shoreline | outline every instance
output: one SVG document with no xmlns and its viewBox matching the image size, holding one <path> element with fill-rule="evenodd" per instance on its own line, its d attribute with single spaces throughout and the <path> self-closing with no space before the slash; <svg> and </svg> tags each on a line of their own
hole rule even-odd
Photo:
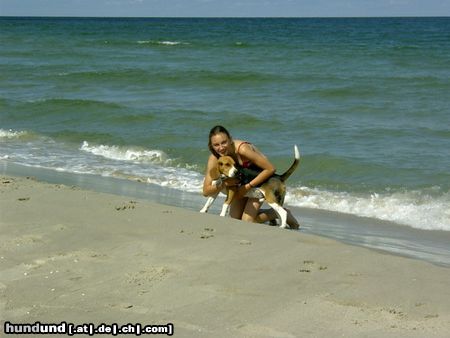
<svg viewBox="0 0 450 338">
<path fill-rule="evenodd" d="M 417 260 L 386 254 L 306 233 L 247 223 L 137 199 L 85 190 L 72 186 L 44 183 L 31 178 L 3 176 L 0 185 L 1 211 L 0 307 L 1 321 L 15 323 L 55 322 L 88 323 L 126 323 L 159 324 L 173 323 L 175 336 L 188 337 L 282 337 L 340 335 L 349 336 L 386 337 L 445 337 L 450 321 L 450 293 L 447 283 L 450 277 L 450 269 Z"/>
<path fill-rule="evenodd" d="M 337 240 L 344 243 L 368 248 L 390 254 L 422 260 L 441 266 L 450 267 L 450 249 L 447 245 L 450 241 L 450 232 L 438 230 L 423 230 L 376 219 L 322 210 L 293 207 L 288 205 L 302 225 L 301 232 Z M 163 187 L 153 184 L 111 177 L 63 172 L 42 168 L 29 167 L 0 160 L 0 174 L 22 177 L 34 177 L 41 181 L 53 184 L 64 184 L 94 191 L 132 198 L 137 198 L 170 206 L 178 207 L 193 211 L 199 211 L 206 200 L 201 195 Z M 223 196 L 219 197 L 211 207 L 210 214 L 219 215 Z"/>
</svg>

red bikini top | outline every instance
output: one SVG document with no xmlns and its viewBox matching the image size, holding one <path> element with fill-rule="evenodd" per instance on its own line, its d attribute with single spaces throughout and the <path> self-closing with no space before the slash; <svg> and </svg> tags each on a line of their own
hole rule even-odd
<svg viewBox="0 0 450 338">
<path fill-rule="evenodd" d="M 244 168 L 249 168 L 252 164 L 253 163 L 249 160 L 243 161 L 239 153 L 239 151 L 240 147 L 244 144 L 252 144 L 249 142 L 244 142 L 246 141 L 242 142 L 241 142 L 237 149 L 236 154 L 237 152 L 237 156 L 241 163 L 241 166 Z"/>
</svg>

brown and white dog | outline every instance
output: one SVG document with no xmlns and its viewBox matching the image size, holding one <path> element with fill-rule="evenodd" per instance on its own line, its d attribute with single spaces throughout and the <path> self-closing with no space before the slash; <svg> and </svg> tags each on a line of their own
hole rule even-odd
<svg viewBox="0 0 450 338">
<path fill-rule="evenodd" d="M 260 198 L 261 202 L 265 200 L 276 212 L 280 218 L 280 228 L 290 228 L 287 224 L 287 213 L 283 206 L 286 190 L 285 182 L 288 178 L 295 170 L 299 164 L 300 156 L 297 146 L 294 146 L 294 161 L 288 170 L 281 175 L 275 174 L 266 181 L 261 186 L 252 188 L 246 196 Z M 217 177 L 217 179 L 212 182 L 212 184 L 218 186 L 225 180 L 231 178 L 236 179 L 240 179 L 241 170 L 247 170 L 245 169 L 238 169 L 233 158 L 229 156 L 223 156 L 218 159 L 218 166 L 215 173 L 212 173 L 211 177 Z M 227 197 L 222 207 L 222 210 L 219 216 L 226 216 L 228 213 L 230 205 L 237 190 L 237 187 L 227 187 L 226 191 Z M 218 194 L 214 196 L 208 197 L 204 207 L 199 211 L 203 213 L 207 212 L 209 208 L 217 197 Z"/>
</svg>

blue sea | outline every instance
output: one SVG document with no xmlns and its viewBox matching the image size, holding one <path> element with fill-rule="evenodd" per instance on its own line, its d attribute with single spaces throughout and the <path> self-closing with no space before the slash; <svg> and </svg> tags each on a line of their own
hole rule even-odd
<svg viewBox="0 0 450 338">
<path fill-rule="evenodd" d="M 301 165 L 288 182 L 287 204 L 304 225 L 303 230 L 373 248 L 425 259 L 450 266 L 450 18 L 80 18 L 50 18 L 0 17 L 0 167 L 3 173 L 21 173 L 65 181 L 90 182 L 86 186 L 96 188 L 129 185 L 136 194 L 151 190 L 154 195 L 172 196 L 167 203 L 199 210 L 204 202 L 201 188 L 208 152 L 208 132 L 216 124 L 224 125 L 235 138 L 253 142 L 283 172 L 293 160 L 293 146 L 297 143 L 301 153 Z"/>
</svg>

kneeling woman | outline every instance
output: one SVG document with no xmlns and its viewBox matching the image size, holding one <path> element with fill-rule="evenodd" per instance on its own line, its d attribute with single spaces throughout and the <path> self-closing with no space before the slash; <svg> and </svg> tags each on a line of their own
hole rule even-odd
<svg viewBox="0 0 450 338">
<path fill-rule="evenodd" d="M 211 177 L 210 173 L 212 169 L 217 167 L 217 159 L 221 156 L 231 156 L 241 167 L 255 169 L 260 173 L 248 183 L 239 187 L 238 191 L 233 200 L 230 207 L 230 217 L 250 222 L 256 222 L 261 223 L 273 221 L 278 217 L 273 209 L 264 210 L 260 210 L 262 203 L 256 198 L 245 197 L 248 191 L 254 187 L 259 186 L 271 177 L 275 172 L 275 168 L 265 155 L 250 143 L 240 140 L 233 140 L 229 132 L 223 126 L 216 126 L 210 130 L 208 146 L 211 152 L 211 154 L 208 159 L 205 177 L 203 185 L 203 196 L 213 196 L 224 187 L 217 187 L 212 185 L 212 181 L 216 178 Z M 288 213 L 287 222 L 291 229 L 299 229 L 299 224 L 288 209 Z M 224 184 L 233 184 L 226 182 Z"/>
</svg>

